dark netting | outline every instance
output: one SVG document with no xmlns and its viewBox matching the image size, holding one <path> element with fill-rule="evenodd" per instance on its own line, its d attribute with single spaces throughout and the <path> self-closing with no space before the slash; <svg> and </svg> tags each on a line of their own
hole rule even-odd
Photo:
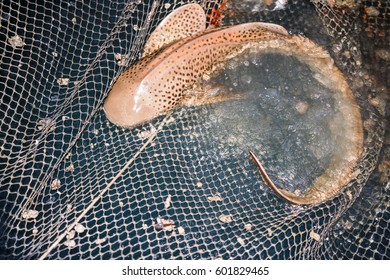
<svg viewBox="0 0 390 280">
<path fill-rule="evenodd" d="M 293 34 L 302 34 L 327 49 L 347 79 L 361 108 L 364 126 L 364 151 L 354 178 L 337 196 L 318 205 L 295 206 L 277 197 L 262 180 L 256 166 L 247 151 L 255 148 L 277 183 L 297 191 L 309 185 L 326 167 L 336 140 L 330 137 L 326 125 L 320 125 L 332 111 L 333 102 L 322 85 L 307 77 L 313 75 L 308 67 L 293 58 L 278 54 L 249 55 L 242 65 L 235 66 L 212 81 L 228 80 L 225 88 L 251 93 L 250 98 L 237 98 L 201 106 L 177 108 L 169 114 L 132 129 L 123 129 L 109 123 L 102 109 L 102 104 L 114 81 L 127 67 L 138 60 L 149 35 L 160 21 L 174 9 L 192 1 L 53 1 L 3 1 L 0 5 L 0 95 L 1 99 L 0 160 L 0 258 L 5 259 L 255 259 L 389 259 L 390 198 L 389 169 L 390 139 L 386 126 L 390 63 L 390 2 L 383 0 L 351 1 L 324 0 L 302 1 L 198 1 L 207 12 L 209 25 L 229 25 L 252 21 L 266 21 L 282 25 Z M 300 99 L 294 112 L 291 104 Z M 318 99 L 312 92 L 324 93 Z M 308 107 L 312 115 L 303 116 Z"/>
</svg>

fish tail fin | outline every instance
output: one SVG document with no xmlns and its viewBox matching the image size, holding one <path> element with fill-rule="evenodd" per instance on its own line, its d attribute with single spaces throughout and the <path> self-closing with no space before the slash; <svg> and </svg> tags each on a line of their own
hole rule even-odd
<svg viewBox="0 0 390 280">
<path fill-rule="evenodd" d="M 258 167 L 261 174 L 261 175 L 268 186 L 276 193 L 282 198 L 289 202 L 293 204 L 309 204 L 309 203 L 305 197 L 298 196 L 291 192 L 277 187 L 267 173 L 265 169 L 259 160 L 254 152 L 250 151 L 249 152 L 249 153 L 255 162 Z"/>
</svg>

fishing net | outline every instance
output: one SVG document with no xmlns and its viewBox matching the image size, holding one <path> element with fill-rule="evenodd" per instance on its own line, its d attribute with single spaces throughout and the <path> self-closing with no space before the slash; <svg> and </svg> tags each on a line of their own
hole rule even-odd
<svg viewBox="0 0 390 280">
<path fill-rule="evenodd" d="M 52 1 L 4 1 L 0 5 L 0 93 L 1 100 L 0 185 L 0 259 L 341 259 L 389 259 L 390 214 L 389 155 L 389 137 L 385 138 L 386 96 L 389 84 L 390 58 L 389 42 L 390 2 L 383 0 L 353 1 L 253 1 L 198 1 L 207 13 L 209 25 L 230 25 L 250 21 L 266 21 L 282 25 L 292 33 L 304 35 L 327 49 L 348 80 L 361 109 L 364 126 L 364 152 L 353 180 L 335 197 L 317 205 L 295 206 L 279 198 L 263 181 L 247 151 L 255 148 L 277 183 L 296 191 L 304 190 L 325 168 L 337 139 L 332 139 L 324 123 L 332 108 L 332 102 L 321 85 L 308 78 L 312 74 L 305 64 L 282 54 L 265 54 L 259 57 L 246 56 L 247 61 L 214 80 L 229 76 L 230 86 L 245 90 L 248 83 L 262 90 L 248 99 L 240 99 L 176 109 L 167 115 L 132 129 L 123 129 L 109 123 L 102 109 L 103 101 L 116 78 L 129 66 L 139 59 L 147 38 L 159 22 L 173 10 L 189 1 Z M 297 100 L 302 100 L 294 112 L 290 107 Z M 253 71 L 261 73 L 255 82 Z M 311 108 L 311 115 L 301 114 Z"/>
</svg>

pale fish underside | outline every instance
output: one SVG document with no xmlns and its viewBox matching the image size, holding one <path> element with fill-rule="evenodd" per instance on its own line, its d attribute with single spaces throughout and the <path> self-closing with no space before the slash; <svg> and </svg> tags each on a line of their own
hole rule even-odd
<svg viewBox="0 0 390 280">
<path fill-rule="evenodd" d="M 315 78 L 334 92 L 336 110 L 344 123 L 330 126 L 332 133 L 338 136 L 340 142 L 327 170 L 322 174 L 304 194 L 298 195 L 274 185 L 254 153 L 251 153 L 263 177 L 273 190 L 289 202 L 297 204 L 310 204 L 322 202 L 336 195 L 354 176 L 363 147 L 363 132 L 360 111 L 352 93 L 342 74 L 334 64 L 328 53 L 308 39 L 298 36 L 289 36 L 287 31 L 279 25 L 256 22 L 206 30 L 206 18 L 203 10 L 198 4 L 189 4 L 177 9 L 164 19 L 152 34 L 145 46 L 143 58 L 133 65 L 119 77 L 105 100 L 104 110 L 108 119 L 118 126 L 129 128 L 144 123 L 181 105 L 191 89 L 206 72 L 223 70 L 225 60 L 235 56 L 246 50 L 257 52 L 273 52 L 293 56 L 310 67 L 315 74 Z"/>
</svg>

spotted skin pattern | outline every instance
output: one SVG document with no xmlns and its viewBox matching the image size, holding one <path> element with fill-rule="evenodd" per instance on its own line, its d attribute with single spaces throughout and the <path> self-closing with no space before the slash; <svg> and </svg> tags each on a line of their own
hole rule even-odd
<svg viewBox="0 0 390 280">
<path fill-rule="evenodd" d="M 202 7 L 197 4 L 189 4 L 180 7 L 166 17 L 151 34 L 144 48 L 143 57 L 151 54 L 155 52 L 159 49 L 168 44 L 191 36 L 191 35 L 199 33 L 205 30 L 206 26 L 206 16 Z"/>
</svg>

